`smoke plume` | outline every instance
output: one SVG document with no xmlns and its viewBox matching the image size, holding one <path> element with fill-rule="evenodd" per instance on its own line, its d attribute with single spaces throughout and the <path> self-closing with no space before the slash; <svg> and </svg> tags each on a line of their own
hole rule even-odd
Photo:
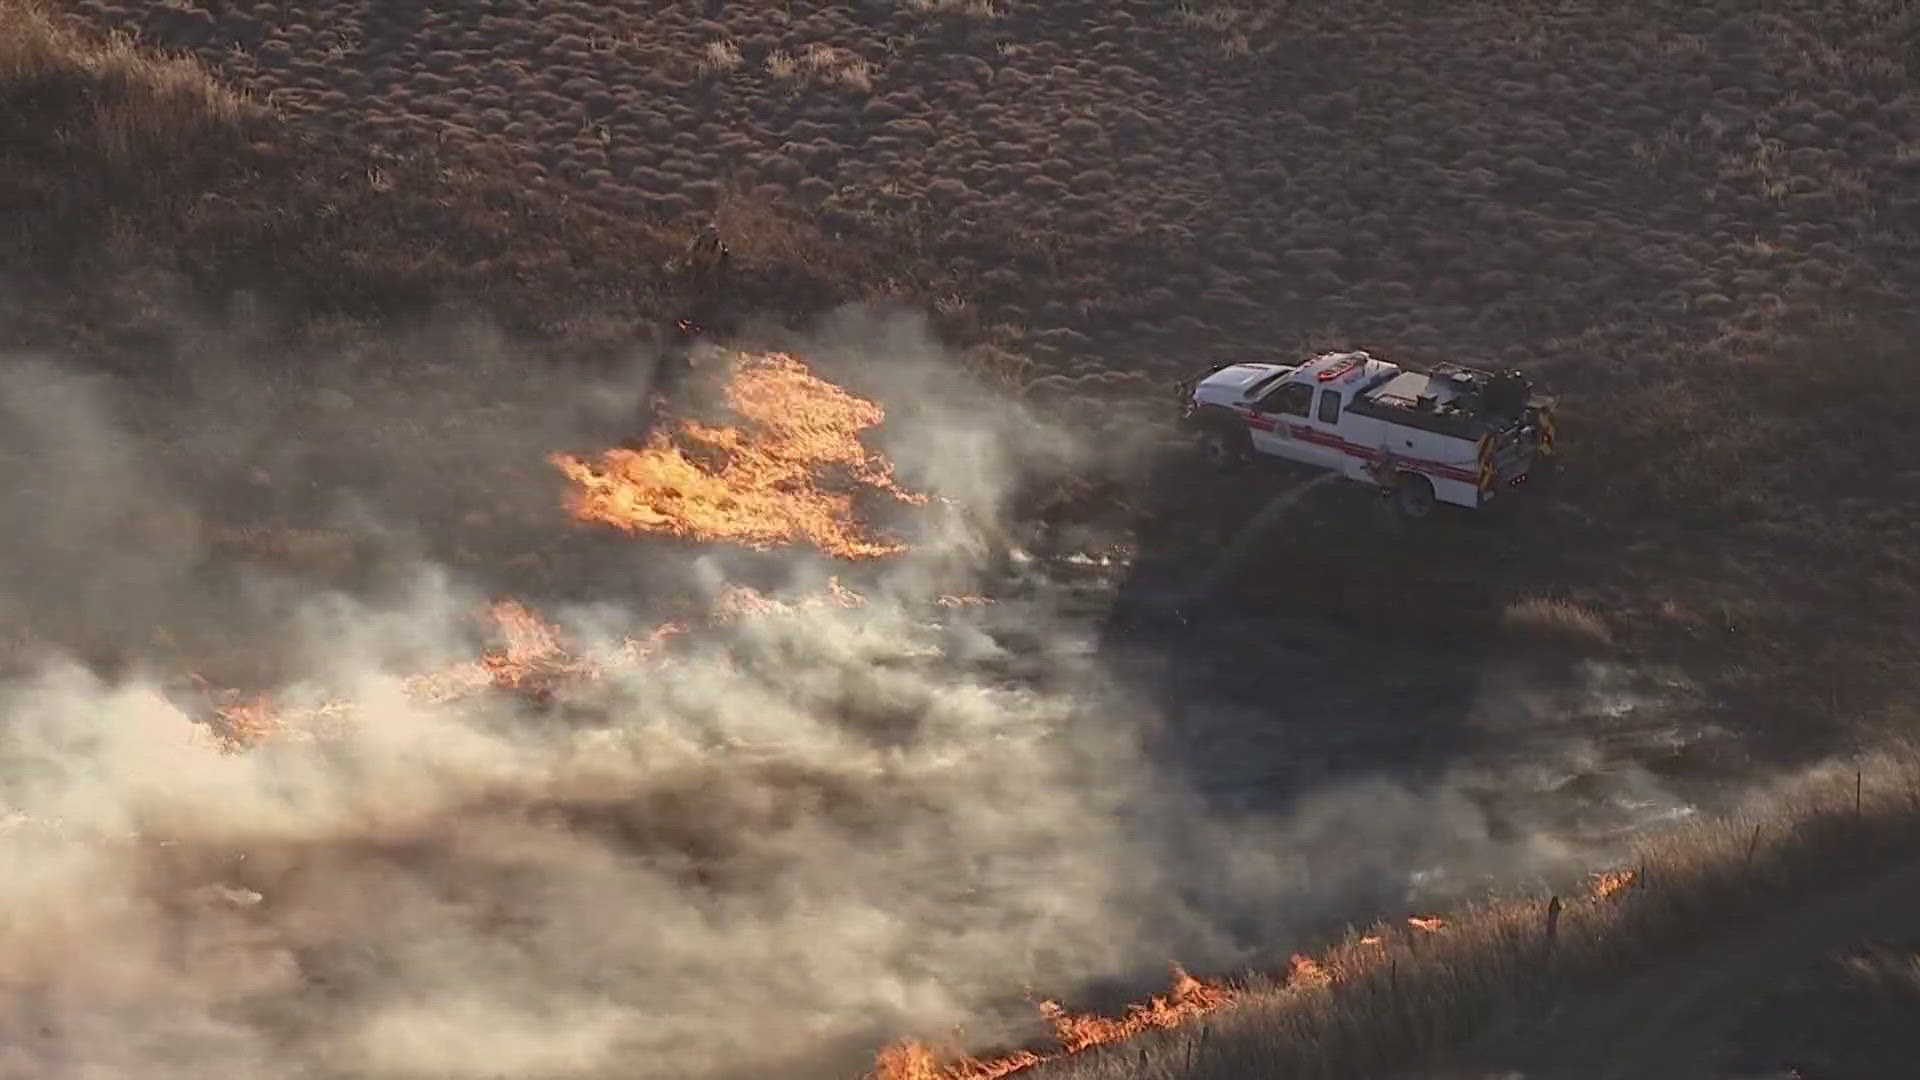
<svg viewBox="0 0 1920 1080">
<path fill-rule="evenodd" d="M 0 604 L 13 643 L 0 704 L 0 1077 L 581 1077 L 852 1076 L 886 1038 L 958 1032 L 975 1046 L 1034 1036 L 1029 990 L 1055 995 L 1158 984 L 1172 960 L 1205 972 L 1277 962 L 1299 938 L 1351 913 L 1588 867 L 1623 819 L 1684 809 L 1660 784 L 1563 731 L 1522 765 L 1465 753 L 1418 776 L 1382 771 L 1318 785 L 1283 697 L 1263 716 L 1199 702 L 1170 718 L 1139 666 L 1117 662 L 1099 632 L 1099 598 L 1123 569 L 1032 550 L 1009 509 L 1020 486 L 1112 454 L 964 379 L 910 319 L 854 314 L 781 346 L 889 413 L 872 441 L 927 506 L 875 510 L 911 550 L 892 558 L 837 563 L 799 548 L 745 553 L 569 523 L 553 452 L 593 453 L 623 438 L 650 361 L 623 372 L 553 372 L 481 330 L 440 329 L 381 347 L 415 364 L 313 363 L 300 378 L 261 379 L 241 356 L 199 370 L 192 395 L 161 400 L 45 358 L 11 364 L 0 378 L 0 444 L 10 488 L 0 539 L 10 553 Z M 511 589 L 591 673 L 526 693 L 489 690 L 424 701 L 409 677 L 471 660 L 489 648 L 486 607 Z M 293 720 L 237 751 L 185 675 L 229 686 L 238 672 Z M 1251 754 L 1293 777 L 1267 802 L 1218 797 Z M 1571 775 L 1606 775 L 1606 815 L 1572 821 L 1552 793 Z"/>
</svg>

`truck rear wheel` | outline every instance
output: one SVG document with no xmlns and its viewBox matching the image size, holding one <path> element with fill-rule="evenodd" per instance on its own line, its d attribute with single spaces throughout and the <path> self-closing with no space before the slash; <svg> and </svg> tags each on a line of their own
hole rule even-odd
<svg viewBox="0 0 1920 1080">
<path fill-rule="evenodd" d="M 1395 510 L 1401 517 L 1412 520 L 1424 519 L 1432 513 L 1437 501 L 1431 481 L 1422 474 L 1406 472 L 1400 475 L 1393 488 L 1392 503 Z"/>
<path fill-rule="evenodd" d="M 1222 471 L 1231 471 L 1243 465 L 1251 456 L 1251 441 L 1245 430 L 1223 424 L 1211 424 L 1200 434 L 1199 447 L 1203 458 L 1209 466 Z"/>
</svg>

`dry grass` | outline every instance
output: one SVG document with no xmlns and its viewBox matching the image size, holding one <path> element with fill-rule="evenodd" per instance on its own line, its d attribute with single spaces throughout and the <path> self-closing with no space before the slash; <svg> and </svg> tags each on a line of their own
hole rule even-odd
<svg viewBox="0 0 1920 1080">
<path fill-rule="evenodd" d="M 860 90 L 871 90 L 873 69 L 869 62 L 850 51 L 815 42 L 809 44 L 797 55 L 784 50 L 776 50 L 768 54 L 765 63 L 768 74 L 775 80 L 789 83 L 802 81 L 849 87 Z"/>
<path fill-rule="evenodd" d="M 864 59 L 846 50 L 816 43 L 808 46 L 800 58 L 801 67 L 819 78 L 860 90 L 870 90 L 872 86 L 872 66 Z"/>
<path fill-rule="evenodd" d="M 0 84 L 19 99 L 60 94 L 65 87 L 84 86 L 87 93 L 35 131 L 40 142 L 62 154 L 66 183 L 105 186 L 119 193 L 138 188 L 148 194 L 174 194 L 180 178 L 173 167 L 183 147 L 205 148 L 200 153 L 230 152 L 238 146 L 249 118 L 258 111 L 242 95 L 215 83 L 201 64 L 190 58 L 160 55 L 137 46 L 130 36 L 120 32 L 101 39 L 86 39 L 58 17 L 46 0 L 0 0 Z"/>
<path fill-rule="evenodd" d="M 992 0 L 906 0 L 905 8 L 918 13 L 944 15 L 955 15 L 972 18 L 991 18 L 1000 14 L 1000 5 Z"/>
<path fill-rule="evenodd" d="M 1532 597 L 1509 604 L 1503 612 L 1502 623 L 1508 631 L 1525 641 L 1558 647 L 1593 650 L 1604 649 L 1613 645 L 1613 636 L 1603 620 L 1586 608 L 1570 600 Z"/>
<path fill-rule="evenodd" d="M 1273 33 L 1282 16 L 1272 6 L 1238 0 L 1183 0 L 1176 10 L 1180 23 L 1210 43 L 1223 58 L 1240 59 L 1250 56 L 1253 50 L 1253 42 Z"/>
<path fill-rule="evenodd" d="M 737 45 L 729 40 L 717 40 L 708 43 L 701 52 L 700 66 L 703 73 L 724 73 L 740 67 L 743 62 L 743 57 Z"/>
<path fill-rule="evenodd" d="M 1649 838 L 1619 873 L 1596 877 L 1582 893 L 1563 895 L 1551 946 L 1546 936 L 1548 896 L 1499 899 L 1445 916 L 1440 925 L 1381 924 L 1355 931 L 1322 953 L 1240 982 L 1236 1002 L 1166 1033 L 1157 1032 L 1053 1060 L 1026 1075 L 1086 1080 L 1179 1076 L 1213 1080 L 1251 1076 L 1350 1078 L 1404 1075 L 1432 1054 L 1489 1029 L 1522 1028 L 1563 1001 L 1741 927 L 1817 897 L 1841 892 L 1862 878 L 1920 858 L 1920 756 L 1902 748 L 1860 766 L 1807 777 L 1751 813 L 1700 823 Z M 1850 960 L 1848 969 L 1859 983 L 1909 1001 L 1916 985 L 1910 954 Z"/>
</svg>

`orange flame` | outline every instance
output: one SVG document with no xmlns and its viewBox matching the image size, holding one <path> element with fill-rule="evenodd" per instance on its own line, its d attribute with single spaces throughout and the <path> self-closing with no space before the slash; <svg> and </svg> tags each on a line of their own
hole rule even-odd
<svg viewBox="0 0 1920 1080">
<path fill-rule="evenodd" d="M 1078 1052 L 1088 1047 L 1130 1037 L 1152 1028 L 1172 1027 L 1234 1001 L 1233 992 L 1221 986 L 1196 979 L 1177 965 L 1173 968 L 1173 982 L 1169 994 L 1152 996 L 1147 1002 L 1130 1005 L 1125 1016 L 1114 1018 L 1068 1013 L 1055 1002 L 1045 1001 L 1040 1004 L 1042 1014 L 1052 1027 L 1056 1038 L 1068 1053 Z"/>
<path fill-rule="evenodd" d="M 627 638 L 619 651 L 620 659 L 629 664 L 644 663 L 658 653 L 668 639 L 688 632 L 691 628 L 686 622 L 675 620 L 658 625 L 644 637 L 639 639 Z"/>
<path fill-rule="evenodd" d="M 1325 986 L 1332 982 L 1332 975 L 1323 964 L 1314 958 L 1301 953 L 1294 953 L 1290 960 L 1286 986 L 1290 988 L 1301 988 Z"/>
<path fill-rule="evenodd" d="M 547 624 L 518 601 L 504 600 L 495 604 L 490 612 L 505 642 L 503 648 L 483 653 L 479 659 L 436 672 L 410 676 L 403 682 L 408 695 L 429 704 L 441 704 L 489 687 L 546 696 L 560 682 L 573 678 L 590 679 L 601 674 L 596 664 L 568 653 L 561 643 L 557 628 Z"/>
<path fill-rule="evenodd" d="M 1437 917 L 1410 916 L 1407 920 L 1408 926 L 1429 933 L 1434 933 L 1444 929 L 1446 924 L 1444 919 Z"/>
<path fill-rule="evenodd" d="M 1023 1051 L 985 1061 L 963 1055 L 943 1065 L 931 1047 L 916 1040 L 906 1039 L 889 1045 L 878 1052 L 874 1068 L 869 1075 L 870 1080 L 996 1080 L 1041 1063 L 1045 1059 L 1031 1052 Z"/>
<path fill-rule="evenodd" d="M 852 494 L 824 488 L 825 474 L 838 473 L 861 485 L 912 505 L 924 505 L 928 496 L 899 488 L 886 461 L 863 447 L 859 435 L 884 420 L 883 409 L 815 376 L 798 360 L 783 353 L 743 354 L 725 394 L 731 408 L 742 419 L 743 427 L 719 426 L 683 420 L 678 435 L 697 457 L 663 432 L 653 432 L 644 448 L 606 450 L 597 468 L 567 453 L 548 459 L 574 483 L 566 508 L 577 521 L 609 525 L 630 533 L 664 534 L 705 541 L 731 541 L 762 549 L 804 538 L 829 554 L 847 558 L 873 558 L 905 551 L 905 546 L 868 537 L 855 519 Z"/>
<path fill-rule="evenodd" d="M 571 681 L 591 681 L 606 674 L 602 664 L 570 650 L 557 627 L 546 622 L 520 601 L 498 600 L 489 611 L 502 646 L 482 653 L 479 658 L 436 671 L 408 675 L 401 681 L 405 694 L 424 705 L 440 705 L 489 689 L 547 698 L 560 686 Z M 193 682 L 211 703 L 215 732 L 224 746 L 238 751 L 271 739 L 313 734 L 318 721 L 343 719 L 350 707 L 344 702 L 333 702 L 305 711 L 289 711 L 265 694 L 247 695 L 235 690 L 218 690 L 196 674 Z M 788 604 L 745 586 L 731 586 L 721 593 L 706 621 L 712 625 L 754 616 L 787 616 L 824 607 L 851 608 L 862 606 L 866 599 L 833 577 L 828 579 L 826 592 Z M 611 659 L 634 666 L 651 660 L 669 639 L 693 629 L 687 621 L 662 622 L 643 638 L 625 640 Z"/>
<path fill-rule="evenodd" d="M 275 706 L 270 696 L 265 694 L 245 696 L 230 691 L 217 695 L 213 705 L 216 733 L 223 743 L 236 747 L 256 745 L 288 730 L 288 721 Z"/>
<path fill-rule="evenodd" d="M 1636 878 L 1636 871 L 1631 869 L 1601 872 L 1594 875 L 1593 895 L 1600 899 L 1610 898 L 1633 884 Z"/>
<path fill-rule="evenodd" d="M 228 752 L 240 752 L 270 740 L 309 739 L 323 734 L 327 724 L 344 718 L 346 710 L 341 703 L 326 703 L 316 707 L 299 710 L 287 710 L 266 693 L 249 694 L 233 689 L 217 689 L 199 674 L 189 676 L 198 691 L 207 698 L 213 715 L 210 726 L 220 748 Z"/>
<path fill-rule="evenodd" d="M 1122 1017 L 1107 1017 L 1069 1012 L 1055 1001 L 1043 1000 L 1037 1005 L 1060 1047 L 1046 1056 L 1026 1049 L 984 1061 L 964 1055 L 945 1065 L 939 1064 L 931 1047 L 912 1039 L 892 1043 L 880 1051 L 868 1080 L 993 1080 L 1098 1045 L 1126 1039 L 1150 1030 L 1175 1027 L 1234 1003 L 1238 993 L 1222 985 L 1197 979 L 1175 964 L 1170 992 L 1130 1005 Z"/>
</svg>

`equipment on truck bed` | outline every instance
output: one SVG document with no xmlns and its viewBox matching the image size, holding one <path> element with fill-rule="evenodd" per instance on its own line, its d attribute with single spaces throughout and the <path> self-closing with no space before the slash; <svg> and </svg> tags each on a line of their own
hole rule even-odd
<svg viewBox="0 0 1920 1080">
<path fill-rule="evenodd" d="M 1364 350 L 1323 352 L 1295 365 L 1260 362 L 1222 364 L 1180 386 L 1183 420 L 1195 429 L 1207 460 L 1226 469 L 1262 455 L 1302 463 L 1380 488 L 1406 517 L 1424 517 L 1440 502 L 1472 508 L 1484 507 L 1502 488 L 1521 485 L 1553 451 L 1552 400 L 1535 394 L 1530 378 L 1516 369 L 1491 371 L 1447 362 L 1422 372 L 1379 359 Z"/>
</svg>

